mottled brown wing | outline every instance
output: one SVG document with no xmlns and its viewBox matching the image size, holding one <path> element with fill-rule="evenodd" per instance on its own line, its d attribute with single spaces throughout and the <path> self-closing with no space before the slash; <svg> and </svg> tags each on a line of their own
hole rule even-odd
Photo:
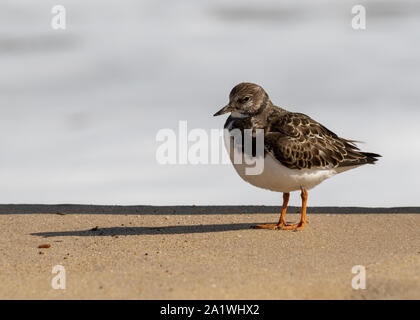
<svg viewBox="0 0 420 320">
<path fill-rule="evenodd" d="M 344 139 L 339 137 L 334 133 L 319 123 L 304 114 L 298 113 L 287 113 L 280 116 L 274 117 L 265 134 L 265 150 L 270 153 L 285 166 L 292 169 L 317 168 L 332 168 L 336 167 L 360 165 L 368 163 L 374 163 L 379 155 L 371 153 L 365 153 L 360 151 L 353 141 Z"/>
</svg>

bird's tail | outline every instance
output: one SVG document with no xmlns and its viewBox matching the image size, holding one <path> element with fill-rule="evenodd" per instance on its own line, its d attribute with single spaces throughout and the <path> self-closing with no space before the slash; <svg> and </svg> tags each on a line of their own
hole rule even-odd
<svg viewBox="0 0 420 320">
<path fill-rule="evenodd" d="M 381 155 L 374 153 L 365 152 L 361 152 L 362 155 L 366 157 L 365 158 L 366 163 L 373 164 L 377 161 L 378 161 L 378 158 L 382 157 Z"/>
</svg>

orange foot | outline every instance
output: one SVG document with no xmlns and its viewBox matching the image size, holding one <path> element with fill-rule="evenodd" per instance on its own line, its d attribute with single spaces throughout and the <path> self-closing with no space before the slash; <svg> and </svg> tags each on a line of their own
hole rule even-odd
<svg viewBox="0 0 420 320">
<path fill-rule="evenodd" d="M 300 231 L 304 229 L 306 223 L 305 223 L 299 222 L 301 223 L 293 224 L 288 224 L 284 223 L 278 224 L 266 224 L 256 225 L 251 228 L 255 229 L 270 229 L 289 230 L 295 230 Z"/>
<path fill-rule="evenodd" d="M 282 230 L 289 230 L 302 231 L 305 227 L 306 223 L 302 222 L 300 222 L 296 224 L 289 224 L 285 225 L 280 228 Z"/>
<path fill-rule="evenodd" d="M 278 229 L 278 225 L 276 224 L 263 224 L 259 225 L 256 225 L 251 227 L 251 228 L 256 229 Z"/>
<path fill-rule="evenodd" d="M 251 228 L 256 229 L 281 229 L 288 224 L 282 223 L 278 224 L 264 224 L 252 226 Z"/>
</svg>

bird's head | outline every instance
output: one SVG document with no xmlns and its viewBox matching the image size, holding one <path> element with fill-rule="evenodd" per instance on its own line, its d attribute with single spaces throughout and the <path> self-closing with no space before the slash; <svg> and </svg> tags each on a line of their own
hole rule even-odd
<svg viewBox="0 0 420 320">
<path fill-rule="evenodd" d="M 215 114 L 213 116 L 218 116 L 226 113 L 231 112 L 233 117 L 247 117 L 256 115 L 262 112 L 267 105 L 272 104 L 267 94 L 264 89 L 260 86 L 252 83 L 240 83 L 233 88 L 230 93 L 229 98 L 229 103 Z"/>
</svg>

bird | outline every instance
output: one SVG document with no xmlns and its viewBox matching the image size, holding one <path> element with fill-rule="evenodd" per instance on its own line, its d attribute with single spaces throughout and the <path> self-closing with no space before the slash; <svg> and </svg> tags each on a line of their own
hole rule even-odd
<svg viewBox="0 0 420 320">
<path fill-rule="evenodd" d="M 259 85 L 247 82 L 243 82 L 236 85 L 229 94 L 229 103 L 213 115 L 216 116 L 231 113 L 224 124 L 224 141 L 231 160 L 235 169 L 241 178 L 252 185 L 260 188 L 283 193 L 283 204 L 278 223 L 272 224 L 263 224 L 252 226 L 256 229 L 270 229 L 302 231 L 307 223 L 306 213 L 308 197 L 308 191 L 327 179 L 340 173 L 368 164 L 374 164 L 381 155 L 374 153 L 361 151 L 357 145 L 358 141 L 342 138 L 304 113 L 292 112 L 274 105 L 265 90 Z M 247 164 L 243 161 L 234 161 L 235 149 L 243 157 L 255 155 L 258 141 L 257 132 L 259 128 L 262 135 L 263 146 L 260 158 L 263 162 L 263 170 L 258 174 L 247 174 Z M 292 224 L 287 223 L 285 218 L 291 191 L 300 191 L 302 201 L 300 222 Z M 246 132 L 252 134 L 252 155 L 244 146 Z M 242 137 L 236 145 L 234 132 L 240 132 Z"/>
</svg>

